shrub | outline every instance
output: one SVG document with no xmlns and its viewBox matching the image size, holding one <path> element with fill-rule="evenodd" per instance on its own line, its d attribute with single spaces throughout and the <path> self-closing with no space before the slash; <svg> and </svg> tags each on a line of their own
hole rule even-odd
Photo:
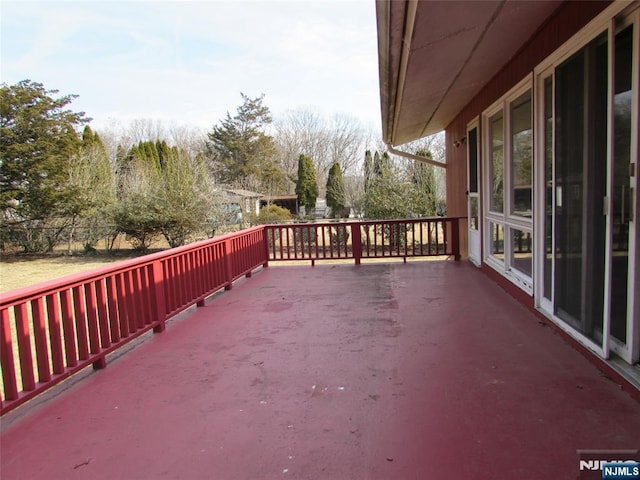
<svg viewBox="0 0 640 480">
<path fill-rule="evenodd" d="M 253 224 L 271 224 L 284 223 L 291 220 L 292 216 L 290 211 L 285 208 L 275 205 L 271 204 L 261 208 L 259 215 L 254 218 Z"/>
</svg>

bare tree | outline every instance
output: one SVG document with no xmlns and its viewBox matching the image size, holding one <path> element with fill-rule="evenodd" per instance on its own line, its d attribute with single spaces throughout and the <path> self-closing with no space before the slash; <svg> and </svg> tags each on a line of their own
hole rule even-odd
<svg viewBox="0 0 640 480">
<path fill-rule="evenodd" d="M 199 128 L 188 125 L 174 123 L 167 127 L 166 134 L 170 144 L 176 146 L 181 150 L 185 151 L 190 157 L 194 158 L 200 153 L 205 151 L 206 147 L 206 132 Z"/>
<path fill-rule="evenodd" d="M 134 143 L 138 143 L 146 141 L 157 141 L 166 138 L 166 129 L 163 121 L 159 119 L 139 118 L 131 121 L 127 130 L 128 130 Z"/>
<path fill-rule="evenodd" d="M 324 193 L 329 170 L 334 163 L 339 163 L 343 172 L 347 175 L 352 174 L 357 170 L 367 143 L 367 135 L 358 120 L 354 117 L 343 115 L 335 115 L 328 121 L 322 117 L 318 112 L 308 108 L 288 111 L 282 119 L 276 123 L 275 139 L 280 153 L 282 166 L 292 180 L 296 178 L 298 157 L 302 154 L 312 157 L 316 170 L 321 197 Z"/>
<path fill-rule="evenodd" d="M 323 121 L 318 112 L 308 108 L 302 108 L 286 112 L 283 118 L 275 122 L 275 138 L 277 147 L 279 151 L 282 167 L 294 185 L 297 175 L 298 161 L 300 154 L 308 155 L 314 160 L 321 157 L 326 150 L 326 137 L 323 131 Z"/>
<path fill-rule="evenodd" d="M 362 157 L 364 151 L 363 142 L 365 135 L 364 131 L 358 120 L 354 117 L 338 114 L 333 117 L 329 126 L 328 135 L 330 158 L 328 165 L 325 165 L 323 171 L 328 169 L 336 162 L 340 164 L 341 168 L 344 173 L 351 173 L 354 168 L 358 164 Z"/>
</svg>

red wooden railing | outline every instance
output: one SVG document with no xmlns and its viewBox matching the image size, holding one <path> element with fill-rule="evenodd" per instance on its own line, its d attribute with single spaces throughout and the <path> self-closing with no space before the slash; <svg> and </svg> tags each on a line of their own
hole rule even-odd
<svg viewBox="0 0 640 480">
<path fill-rule="evenodd" d="M 252 270 L 268 263 L 262 226 L 236 233 L 124 262 L 111 266 L 0 295 L 0 364 L 2 372 L 2 401 L 0 413 L 7 412 L 89 365 L 99 368 L 106 367 L 106 355 L 150 330 L 164 331 L 166 320 L 194 304 L 202 305 L 206 297 L 223 288 L 229 289 L 238 277 L 251 275 Z"/>
<path fill-rule="evenodd" d="M 353 222 L 343 222 L 303 224 L 271 225 L 265 227 L 266 240 L 268 245 L 270 261 L 309 261 L 313 264 L 319 260 L 353 259 L 357 265 L 362 259 L 379 258 L 403 258 L 425 256 L 452 256 L 459 259 L 459 243 L 458 218 L 438 218 L 421 219 Z"/>
<path fill-rule="evenodd" d="M 107 355 L 148 331 L 163 332 L 168 319 L 193 305 L 202 306 L 206 297 L 221 289 L 230 289 L 237 278 L 251 275 L 254 269 L 271 261 L 294 260 L 354 259 L 357 264 L 364 258 L 403 257 L 443 255 L 459 258 L 457 217 L 412 220 L 326 223 L 260 226 L 239 232 L 173 249 L 0 295 L 0 363 L 2 378 L 0 414 L 6 413 L 89 365 L 97 369 L 105 368 Z"/>
</svg>

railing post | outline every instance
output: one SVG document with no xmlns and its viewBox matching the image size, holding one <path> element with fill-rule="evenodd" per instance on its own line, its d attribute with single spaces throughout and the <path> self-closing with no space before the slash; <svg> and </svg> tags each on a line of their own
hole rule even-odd
<svg viewBox="0 0 640 480">
<path fill-rule="evenodd" d="M 164 331 L 166 326 L 166 311 L 164 291 L 164 284 L 165 284 L 162 261 L 157 260 L 152 263 L 152 283 L 153 293 L 156 309 L 155 313 L 157 325 L 153 329 L 155 333 L 160 333 Z"/>
<path fill-rule="evenodd" d="M 350 222 L 351 235 L 352 243 L 352 250 L 355 262 L 356 265 L 360 265 L 362 256 L 361 222 Z"/>
<path fill-rule="evenodd" d="M 231 240 L 227 238 L 224 242 L 224 254 L 225 276 L 227 282 L 224 287 L 227 291 L 232 289 L 233 285 L 233 272 L 231 260 L 232 248 Z"/>
<path fill-rule="evenodd" d="M 451 237 L 452 247 L 452 252 L 455 261 L 460 260 L 460 248 L 459 225 L 459 218 L 454 218 L 451 223 L 452 227 L 452 233 Z"/>
<path fill-rule="evenodd" d="M 269 234 L 268 232 L 269 230 L 267 226 L 262 226 L 261 232 L 263 240 L 265 260 L 263 264 L 263 268 L 267 268 L 269 265 L 270 254 L 269 243 Z"/>
</svg>

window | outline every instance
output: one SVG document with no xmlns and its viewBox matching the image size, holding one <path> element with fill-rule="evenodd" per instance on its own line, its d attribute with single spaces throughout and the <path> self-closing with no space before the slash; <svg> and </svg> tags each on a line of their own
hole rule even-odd
<svg viewBox="0 0 640 480">
<path fill-rule="evenodd" d="M 513 268 L 529 277 L 532 277 L 532 262 L 533 258 L 532 249 L 532 237 L 531 233 L 522 230 L 511 228 L 510 231 L 510 241 L 511 245 L 510 252 L 510 264 Z"/>
<path fill-rule="evenodd" d="M 490 127 L 491 145 L 491 162 L 490 166 L 491 178 L 491 192 L 490 211 L 503 213 L 503 200 L 504 160 L 503 135 L 503 115 L 501 110 L 491 117 L 489 123 Z"/>
<path fill-rule="evenodd" d="M 532 218 L 532 181 L 533 177 L 532 152 L 532 104 L 531 91 L 529 90 L 511 103 L 511 186 L 511 214 L 529 218 Z"/>
<path fill-rule="evenodd" d="M 533 260 L 533 148 L 532 91 L 529 78 L 513 89 L 510 93 L 487 110 L 483 116 L 484 128 L 487 136 L 485 144 L 490 150 L 486 152 L 485 184 L 487 192 L 485 198 L 489 207 L 486 217 L 485 251 L 487 263 L 529 292 L 532 292 Z"/>
<path fill-rule="evenodd" d="M 504 229 L 503 225 L 489 222 L 489 232 L 491 236 L 491 240 L 490 251 L 492 256 L 496 259 L 504 260 Z"/>
</svg>

